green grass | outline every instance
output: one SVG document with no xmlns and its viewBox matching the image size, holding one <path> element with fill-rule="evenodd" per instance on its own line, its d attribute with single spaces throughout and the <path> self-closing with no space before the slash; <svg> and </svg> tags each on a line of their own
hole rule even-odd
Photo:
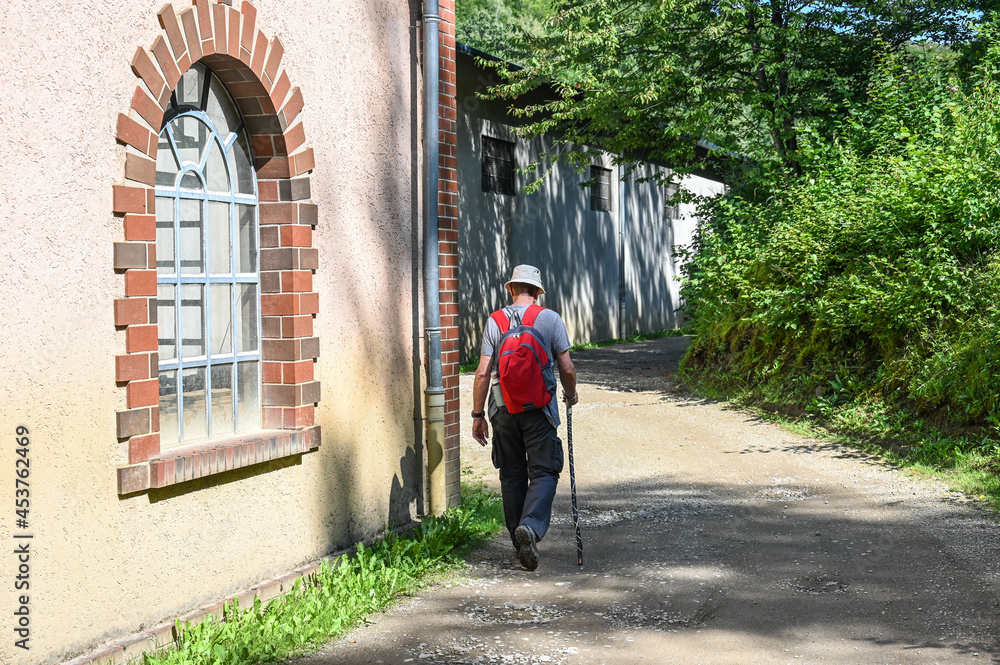
<svg viewBox="0 0 1000 665">
<path fill-rule="evenodd" d="M 325 560 L 318 572 L 297 582 L 290 593 L 265 605 L 256 598 L 252 607 L 242 608 L 234 601 L 226 606 L 222 621 L 210 617 L 196 626 L 177 626 L 180 636 L 177 648 L 144 655 L 145 665 L 234 665 L 271 663 L 308 652 L 365 621 L 366 617 L 426 584 L 432 576 L 462 565 L 464 555 L 490 538 L 502 528 L 503 515 L 500 497 L 480 486 L 463 485 L 463 504 L 439 518 L 425 518 L 419 528 L 409 534 L 389 536 L 367 547 L 359 543 L 354 556 L 341 556 L 329 564 Z"/>
<path fill-rule="evenodd" d="M 571 353 L 621 344 L 658 339 L 666 337 L 679 337 L 687 334 L 684 329 L 671 329 L 647 333 L 642 333 L 638 332 L 631 336 L 593 342 L 586 342 L 573 345 L 569 350 Z"/>
<path fill-rule="evenodd" d="M 672 329 L 648 333 L 636 333 L 632 336 L 592 342 L 585 342 L 572 345 L 569 350 L 572 353 L 626 343 L 658 339 L 665 337 L 678 337 L 687 334 L 684 329 Z M 479 363 L 478 359 L 460 365 L 460 372 L 464 374 L 474 372 L 477 368 Z"/>
</svg>

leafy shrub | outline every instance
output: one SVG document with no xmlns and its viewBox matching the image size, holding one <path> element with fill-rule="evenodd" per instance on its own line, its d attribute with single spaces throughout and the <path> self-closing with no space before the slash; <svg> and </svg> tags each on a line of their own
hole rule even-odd
<svg viewBox="0 0 1000 665">
<path fill-rule="evenodd" d="M 758 400 L 806 406 L 825 419 L 856 404 L 875 405 L 885 413 L 900 411 L 942 426 L 995 426 L 1000 410 L 997 391 L 1000 364 L 1000 174 L 1000 91 L 996 80 L 1000 51 L 991 31 L 984 38 L 991 45 L 981 64 L 963 82 L 945 54 L 889 53 L 872 76 L 867 105 L 851 110 L 834 137 L 820 137 L 806 129 L 801 151 L 807 174 L 790 184 L 761 177 L 737 191 L 703 204 L 706 222 L 696 238 L 683 291 L 697 336 L 682 365 L 683 375 L 723 390 L 740 390 Z"/>
</svg>

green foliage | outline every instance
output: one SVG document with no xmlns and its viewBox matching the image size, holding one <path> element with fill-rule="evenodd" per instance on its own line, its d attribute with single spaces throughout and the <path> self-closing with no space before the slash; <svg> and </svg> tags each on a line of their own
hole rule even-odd
<svg viewBox="0 0 1000 665">
<path fill-rule="evenodd" d="M 554 12 L 551 0 L 456 0 L 456 35 L 458 41 L 500 58 L 516 62 L 522 54 L 516 47 L 525 37 L 539 37 L 545 34 L 545 22 Z"/>
<path fill-rule="evenodd" d="M 550 134 L 560 140 L 561 157 L 578 166 L 591 162 L 585 146 L 599 146 L 617 155 L 649 155 L 683 173 L 702 167 L 705 154 L 696 149 L 695 140 L 705 141 L 752 160 L 753 165 L 790 177 L 799 173 L 799 134 L 809 128 L 827 135 L 847 104 L 856 102 L 863 93 L 872 59 L 886 44 L 898 48 L 917 36 L 947 41 L 965 37 L 969 3 L 955 0 L 932 3 L 886 0 L 851 3 L 801 2 L 794 0 L 707 3 L 696 0 L 588 0 L 561 3 L 545 34 L 527 37 L 514 49 L 525 54 L 518 62 L 524 68 L 515 70 L 493 63 L 508 80 L 491 91 L 498 98 L 514 100 L 540 88 L 554 91 L 546 100 L 514 109 L 531 121 L 522 130 L 529 135 Z"/>
<path fill-rule="evenodd" d="M 990 49 L 969 80 L 956 78 L 953 58 L 941 53 L 891 52 L 882 58 L 869 86 L 867 104 L 851 109 L 830 138 L 806 132 L 800 150 L 805 176 L 788 183 L 761 179 L 703 206 L 706 222 L 692 251 L 684 294 L 697 337 L 684 360 L 682 372 L 690 381 L 790 411 L 804 406 L 827 424 L 861 436 L 867 432 L 926 447 L 929 428 L 939 433 L 936 439 L 978 450 L 995 440 L 1000 409 L 996 387 L 1000 371 L 1000 261 L 1000 96 L 996 77 L 1000 55 L 991 31 L 985 32 Z M 942 452 L 930 450 L 928 459 L 942 459 Z M 916 439 L 907 430 L 923 432 Z"/>
<path fill-rule="evenodd" d="M 825 417 L 831 416 L 840 405 L 850 403 L 854 395 L 860 387 L 859 381 L 849 378 L 846 382 L 836 375 L 828 383 L 829 389 L 825 392 L 819 392 L 809 405 L 807 410 Z"/>
<path fill-rule="evenodd" d="M 299 579 L 290 593 L 264 605 L 256 598 L 252 607 L 240 608 L 235 600 L 224 608 L 224 618 L 219 622 L 210 617 L 196 626 L 178 624 L 179 648 L 145 655 L 145 665 L 237 665 L 275 662 L 303 653 L 343 633 L 363 621 L 366 616 L 385 607 L 397 597 L 412 592 L 428 575 L 461 564 L 463 553 L 485 541 L 501 529 L 503 522 L 502 505 L 499 496 L 480 486 L 463 486 L 463 503 L 440 518 L 426 517 L 418 530 L 408 535 L 390 535 L 367 548 L 359 543 L 355 556 L 342 556 L 330 564 L 324 561 L 319 571 L 304 581 Z"/>
</svg>

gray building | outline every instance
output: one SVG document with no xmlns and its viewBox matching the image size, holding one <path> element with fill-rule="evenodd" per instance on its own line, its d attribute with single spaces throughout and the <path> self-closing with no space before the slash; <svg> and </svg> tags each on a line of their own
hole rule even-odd
<svg viewBox="0 0 1000 665">
<path fill-rule="evenodd" d="M 594 148 L 590 171 L 582 173 L 562 163 L 554 166 L 541 190 L 528 196 L 519 191 L 529 178 L 515 171 L 557 148 L 554 141 L 546 136 L 530 139 L 517 138 L 514 128 L 519 121 L 508 114 L 504 103 L 477 98 L 492 83 L 491 71 L 478 66 L 474 58 L 482 53 L 460 44 L 457 53 L 459 259 L 459 318 L 461 358 L 465 362 L 478 356 L 482 325 L 489 313 L 507 303 L 502 285 L 513 266 L 524 262 L 540 267 L 547 292 L 539 302 L 562 313 L 573 344 L 678 327 L 680 321 L 677 246 L 690 243 L 697 221 L 692 204 L 668 205 L 668 188 L 646 179 L 669 170 L 662 165 L 643 163 L 623 180 L 622 168 L 614 165 L 611 155 Z M 699 195 L 715 195 L 725 190 L 722 183 L 707 175 L 686 176 L 679 185 Z M 595 186 L 582 189 L 580 184 L 594 178 Z"/>
</svg>

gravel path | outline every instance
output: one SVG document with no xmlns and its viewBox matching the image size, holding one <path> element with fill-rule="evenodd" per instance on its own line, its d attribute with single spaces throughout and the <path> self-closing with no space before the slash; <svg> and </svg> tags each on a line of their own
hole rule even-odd
<svg viewBox="0 0 1000 665">
<path fill-rule="evenodd" d="M 559 487 L 551 532 L 540 545 L 541 561 L 536 572 L 522 571 L 504 534 L 473 557 L 471 568 L 453 581 L 406 600 L 306 660 L 309 665 L 337 663 L 599 664 L 890 663 L 1000 663 L 1000 527 L 995 516 L 933 479 L 915 479 L 857 451 L 796 435 L 724 405 L 672 394 L 668 380 L 687 342 L 682 338 L 667 338 L 574 354 L 581 380 L 581 402 L 574 410 L 574 443 L 586 565 L 577 567 L 566 472 Z M 463 421 L 462 457 L 467 472 L 498 487 L 488 452 L 467 436 L 472 424 Z M 462 377 L 463 418 L 471 405 L 471 376 Z"/>
</svg>

